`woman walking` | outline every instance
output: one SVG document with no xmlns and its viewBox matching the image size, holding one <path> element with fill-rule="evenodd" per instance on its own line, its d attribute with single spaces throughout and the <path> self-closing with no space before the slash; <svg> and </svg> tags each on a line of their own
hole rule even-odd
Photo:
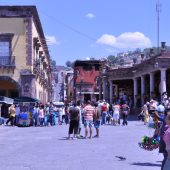
<svg viewBox="0 0 170 170">
<path fill-rule="evenodd" d="M 12 127 L 13 125 L 14 127 L 16 113 L 15 106 L 13 105 L 12 104 L 9 108 L 9 118 L 6 123 L 7 126 L 10 121 Z"/>
</svg>

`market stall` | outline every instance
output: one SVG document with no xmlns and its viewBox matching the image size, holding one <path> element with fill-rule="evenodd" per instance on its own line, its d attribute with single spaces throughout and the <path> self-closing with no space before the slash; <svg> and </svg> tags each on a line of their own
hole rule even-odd
<svg viewBox="0 0 170 170">
<path fill-rule="evenodd" d="M 18 126 L 25 127 L 27 127 L 31 125 L 32 113 L 33 108 L 35 103 L 39 102 L 39 100 L 33 98 L 22 96 L 24 97 L 19 97 L 15 99 L 14 98 L 14 103 L 17 104 L 20 108 L 20 112 L 19 117 Z"/>
</svg>

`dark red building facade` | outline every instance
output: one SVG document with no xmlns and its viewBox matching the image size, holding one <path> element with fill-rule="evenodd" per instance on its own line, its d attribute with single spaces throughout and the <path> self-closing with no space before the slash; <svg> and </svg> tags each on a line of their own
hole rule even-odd
<svg viewBox="0 0 170 170">
<path fill-rule="evenodd" d="M 74 66 L 74 100 L 77 101 L 85 102 L 89 100 L 94 101 L 98 101 L 99 99 L 99 86 L 98 81 L 100 73 L 101 61 L 99 60 L 86 60 L 82 61 L 80 60 L 76 60 Z"/>
</svg>

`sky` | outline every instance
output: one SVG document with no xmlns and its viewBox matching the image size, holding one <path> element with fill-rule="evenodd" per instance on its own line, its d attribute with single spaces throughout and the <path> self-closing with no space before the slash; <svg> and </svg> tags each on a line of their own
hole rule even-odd
<svg viewBox="0 0 170 170">
<path fill-rule="evenodd" d="M 129 50 L 133 50 L 137 48 L 149 48 L 157 45 L 157 23 L 156 4 L 158 0 L 0 0 L 0 5 L 36 5 L 38 11 L 45 35 L 48 41 L 49 49 L 52 59 L 56 60 L 57 65 L 65 65 L 66 61 L 73 61 L 80 58 L 82 60 L 91 57 L 98 59 L 121 52 L 124 52 Z M 160 0 L 161 5 L 160 22 L 160 42 L 163 41 L 167 42 L 167 45 L 170 45 L 170 0 Z"/>
</svg>

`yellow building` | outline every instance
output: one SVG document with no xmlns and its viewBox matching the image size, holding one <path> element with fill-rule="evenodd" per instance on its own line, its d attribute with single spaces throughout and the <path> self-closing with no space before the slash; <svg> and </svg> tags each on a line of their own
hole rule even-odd
<svg viewBox="0 0 170 170">
<path fill-rule="evenodd" d="M 0 96 L 5 96 L 14 98 L 20 96 L 24 96 L 36 98 L 40 100 L 44 103 L 51 99 L 52 88 L 51 83 L 51 78 L 50 57 L 46 41 L 41 24 L 37 10 L 35 6 L 0 6 Z"/>
</svg>

